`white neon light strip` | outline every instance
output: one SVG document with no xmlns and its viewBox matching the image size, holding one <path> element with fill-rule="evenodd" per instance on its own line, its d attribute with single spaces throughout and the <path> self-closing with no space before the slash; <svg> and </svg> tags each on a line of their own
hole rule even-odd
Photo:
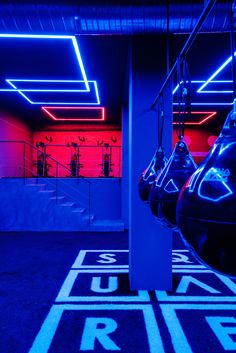
<svg viewBox="0 0 236 353">
<path fill-rule="evenodd" d="M 234 92 L 231 90 L 224 90 L 220 91 L 216 90 L 203 90 L 205 91 L 196 92 L 200 94 L 206 93 L 209 94 L 220 94 L 218 93 L 223 94 L 231 94 Z"/>
<path fill-rule="evenodd" d="M 211 83 L 213 79 L 232 61 L 232 56 L 230 56 L 216 71 L 212 74 L 208 80 L 206 80 L 206 82 L 196 91 L 199 93 L 203 90 L 204 86 L 205 88 L 210 81 Z M 236 56 L 236 52 L 234 52 L 234 56 Z"/>
<path fill-rule="evenodd" d="M 174 95 L 180 86 L 182 84 L 183 84 L 184 81 L 179 81 L 181 82 L 177 84 L 172 93 Z M 202 80 L 195 80 L 191 81 L 191 83 L 203 83 L 206 81 Z M 188 81 L 185 82 L 188 83 Z"/>
<path fill-rule="evenodd" d="M 198 102 L 194 103 L 191 103 L 191 106 L 216 106 L 216 105 L 221 106 L 226 106 L 233 105 L 234 102 L 224 103 L 219 103 L 215 102 L 211 103 L 200 102 L 196 103 Z M 178 104 L 180 103 L 173 103 L 173 105 L 184 105 L 184 103 Z"/>
<path fill-rule="evenodd" d="M 61 39 L 71 40 L 73 45 L 77 60 L 80 67 L 81 72 L 86 89 L 85 91 L 90 91 L 90 90 L 87 77 L 85 71 L 84 67 L 79 48 L 77 41 L 75 36 L 55 35 L 41 35 L 21 34 L 4 34 L 0 33 L 0 38 L 14 38 L 33 39 L 50 39 L 63 40 Z"/>
<path fill-rule="evenodd" d="M 212 93 L 216 94 L 221 93 L 227 93 L 225 94 L 233 93 L 233 91 L 231 90 L 208 90 L 200 91 L 199 92 L 200 88 L 195 92 L 198 93 L 202 93 L 200 94 L 207 93 Z M 212 81 L 208 83 L 231 83 L 234 81 L 230 80 L 212 80 Z M 178 84 L 177 84 L 172 93 L 174 95 L 177 91 L 179 88 L 182 83 L 183 85 L 183 81 L 182 81 Z M 204 83 L 207 81 L 201 80 L 194 80 L 190 82 L 193 83 Z M 187 80 L 186 82 L 188 82 Z"/>
<path fill-rule="evenodd" d="M 205 93 L 210 94 L 212 93 L 215 94 L 223 93 L 224 94 L 232 94 L 233 92 L 233 90 L 205 90 L 201 91 L 197 92 L 199 91 L 196 92 L 201 94 Z M 219 81 L 217 80 L 213 80 L 210 82 L 208 83 L 233 83 L 233 81 L 231 80 L 223 80 Z"/>
<path fill-rule="evenodd" d="M 96 100 L 96 102 L 47 102 L 35 102 L 30 100 L 23 92 L 79 92 L 88 92 L 80 89 L 79 90 L 71 89 L 20 89 L 13 83 L 18 82 L 36 82 L 45 83 L 49 82 L 60 83 L 68 83 L 85 82 L 81 80 L 37 80 L 15 79 L 6 79 L 6 82 L 14 89 L 0 89 L 1 92 L 17 92 L 22 96 L 31 104 L 38 104 L 42 105 L 46 104 L 73 105 L 100 105 L 100 99 L 98 91 L 97 83 L 98 82 L 89 80 L 88 82 L 93 84 L 95 92 Z"/>
</svg>

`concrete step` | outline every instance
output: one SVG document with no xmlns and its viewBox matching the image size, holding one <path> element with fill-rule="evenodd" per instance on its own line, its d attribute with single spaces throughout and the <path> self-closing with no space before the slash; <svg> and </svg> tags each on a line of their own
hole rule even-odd
<svg viewBox="0 0 236 353">
<path fill-rule="evenodd" d="M 90 230 L 95 231 L 124 231 L 124 223 L 120 220 L 96 220 L 90 224 Z"/>
<path fill-rule="evenodd" d="M 50 200 L 57 202 L 56 201 L 60 204 L 65 202 L 64 201 L 66 200 L 66 197 L 64 196 L 54 196 L 50 197 Z"/>
<path fill-rule="evenodd" d="M 40 191 L 45 190 L 46 185 L 45 184 L 33 183 L 31 184 L 26 184 L 24 185 L 28 188 L 32 188 L 31 189 L 35 188 L 36 191 Z"/>
<path fill-rule="evenodd" d="M 85 211 L 87 209 L 80 207 L 82 208 L 78 208 L 78 207 L 72 210 L 73 213 L 81 214 L 82 215 Z"/>
<path fill-rule="evenodd" d="M 29 183 L 31 184 L 25 184 L 26 186 L 39 187 L 45 186 L 45 184 L 33 183 Z"/>
<path fill-rule="evenodd" d="M 90 215 L 90 218 L 88 214 L 87 214 L 83 216 L 83 220 L 87 222 L 89 222 L 89 218 L 92 223 L 95 219 L 95 215 Z"/>
<path fill-rule="evenodd" d="M 60 205 L 60 206 L 65 207 L 72 208 L 70 207 L 74 207 L 77 205 L 73 202 L 65 202 L 58 205 Z"/>
<path fill-rule="evenodd" d="M 53 190 L 40 190 L 37 192 L 41 193 L 50 194 L 48 195 L 53 194 L 57 191 Z"/>
</svg>

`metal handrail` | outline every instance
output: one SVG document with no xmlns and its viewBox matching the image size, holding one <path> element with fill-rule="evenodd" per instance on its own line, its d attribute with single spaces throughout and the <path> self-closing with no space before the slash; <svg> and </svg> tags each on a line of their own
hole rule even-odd
<svg viewBox="0 0 236 353">
<path fill-rule="evenodd" d="M 27 145 L 29 146 L 36 151 L 40 153 L 41 152 L 40 149 L 37 148 L 28 142 L 19 140 L 9 140 L 11 141 L 0 140 L 0 143 L 24 143 L 22 144 Z M 62 164 L 62 163 L 58 161 L 54 158 L 50 156 L 47 156 L 47 158 L 53 161 L 64 168 L 65 169 L 70 172 L 70 169 L 66 166 Z M 90 184 L 91 184 L 91 182 L 85 178 L 83 177 L 78 177 L 80 178 L 84 181 Z M 25 149 L 24 152 L 25 154 Z M 24 156 L 25 158 L 25 155 Z"/>
<path fill-rule="evenodd" d="M 25 164 L 26 158 L 26 145 L 28 146 L 39 153 L 41 153 L 41 150 L 37 148 L 28 142 L 19 140 L 9 140 L 11 141 L 0 140 L 0 143 L 19 143 L 23 144 L 24 148 L 24 163 L 23 161 L 24 167 L 23 166 L 24 170 L 23 169 L 24 177 L 24 183 L 25 185 L 26 177 L 26 162 Z M 66 166 L 61 163 L 54 158 L 50 156 L 46 157 L 56 163 L 56 203 L 58 203 L 58 165 L 59 165 L 65 169 L 70 172 L 70 169 Z M 88 193 L 88 206 L 89 224 L 91 221 L 91 185 L 92 183 L 88 180 L 86 178 L 77 176 L 80 180 L 82 180 L 87 183 L 89 188 Z"/>
<path fill-rule="evenodd" d="M 62 163 L 58 161 L 54 158 L 50 156 L 47 156 L 47 158 L 53 161 L 58 165 L 62 166 L 65 169 L 70 172 L 70 169 L 66 166 L 62 164 Z M 34 149 L 39 152 L 41 152 L 40 150 L 29 143 L 25 141 L 23 141 L 24 143 Z M 82 180 L 90 184 L 91 184 L 91 182 L 85 178 L 83 176 Z M 0 142 L 2 142 L 1 140 Z"/>
</svg>

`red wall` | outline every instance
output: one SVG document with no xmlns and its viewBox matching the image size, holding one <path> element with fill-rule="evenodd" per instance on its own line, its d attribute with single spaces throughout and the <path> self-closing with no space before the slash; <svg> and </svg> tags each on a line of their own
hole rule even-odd
<svg viewBox="0 0 236 353">
<path fill-rule="evenodd" d="M 48 145 L 47 148 L 47 154 L 54 158 L 64 165 L 70 168 L 70 162 L 72 154 L 76 152 L 73 148 L 66 147 L 67 143 L 76 142 L 80 144 L 80 162 L 83 166 L 80 171 L 80 175 L 86 177 L 97 177 L 102 176 L 102 153 L 105 152 L 105 148 L 99 147 L 97 142 L 109 143 L 108 153 L 112 152 L 112 170 L 109 176 L 117 177 L 121 176 L 121 149 L 117 147 L 122 145 L 121 131 L 117 131 L 112 131 L 45 131 L 35 132 L 33 135 L 33 142 L 34 146 L 41 141 Z M 49 171 L 49 175 L 55 175 L 56 172 L 54 163 L 49 158 L 47 163 L 51 164 Z M 70 176 L 70 172 L 59 166 L 59 176 L 63 177 L 66 176 Z M 48 138 L 52 137 L 52 143 L 47 142 L 46 135 Z M 82 139 L 85 138 L 84 142 L 79 141 L 78 136 Z M 37 157 L 35 154 L 35 161 Z M 57 146 L 62 145 L 64 146 Z"/>
<path fill-rule="evenodd" d="M 91 177 L 97 177 L 102 176 L 102 153 L 106 150 L 96 144 L 99 142 L 108 143 L 112 150 L 112 171 L 109 175 L 116 177 L 121 176 L 122 164 L 121 155 L 122 157 L 121 149 L 117 147 L 122 145 L 122 138 L 121 131 L 114 130 L 104 131 L 49 131 L 40 131 L 32 133 L 31 129 L 17 117 L 5 112 L 0 112 L 0 141 L 25 141 L 35 146 L 37 142 L 41 141 L 49 144 L 47 148 L 47 153 L 63 164 L 70 168 L 69 164 L 71 157 L 74 152 L 73 148 L 66 147 L 67 143 L 76 142 L 80 144 L 80 163 L 84 165 L 80 172 L 80 176 Z M 9 176 L 22 177 L 24 174 L 24 145 L 17 143 L 6 143 L 1 142 L 0 155 L 0 176 L 11 177 Z M 210 136 L 216 135 L 216 133 L 205 127 L 185 127 L 185 138 L 190 150 L 198 164 L 205 158 L 211 147 L 208 140 Z M 37 154 L 30 148 L 26 146 L 26 175 L 30 175 L 33 167 L 33 175 L 37 175 L 36 166 Z M 62 168 L 59 168 L 59 176 L 70 176 L 70 172 Z M 50 175 L 55 175 L 56 171 L 55 164 L 51 161 Z M 52 137 L 52 144 L 65 146 L 51 146 L 45 137 Z M 173 133 L 173 146 L 177 141 L 177 136 L 174 128 Z M 85 138 L 84 142 L 79 141 L 78 137 Z M 116 140 L 115 144 L 112 140 Z M 111 149 L 108 149 L 109 154 Z"/>
<path fill-rule="evenodd" d="M 24 143 L 7 142 L 0 142 L 0 176 L 5 177 L 22 177 L 24 174 Z M 32 142 L 32 132 L 30 128 L 16 117 L 8 113 L 4 112 L 0 112 L 0 141 L 25 141 L 31 144 Z M 26 147 L 25 152 L 25 170 L 29 172 L 32 167 L 32 152 L 30 147 Z"/>
<path fill-rule="evenodd" d="M 216 132 L 212 131 L 209 129 L 197 127 L 185 127 L 185 132 L 184 134 L 186 143 L 188 144 L 189 149 L 193 156 L 197 164 L 199 164 L 205 157 L 208 153 L 211 148 L 209 144 L 208 140 L 210 136 L 216 136 Z M 176 133 L 174 128 L 173 133 L 173 146 L 178 140 Z"/>
</svg>

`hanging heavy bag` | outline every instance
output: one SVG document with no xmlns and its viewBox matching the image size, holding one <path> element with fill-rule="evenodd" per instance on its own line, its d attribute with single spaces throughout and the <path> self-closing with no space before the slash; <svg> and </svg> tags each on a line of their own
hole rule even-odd
<svg viewBox="0 0 236 353">
<path fill-rule="evenodd" d="M 158 192 L 158 188 L 156 185 L 157 180 L 159 176 L 159 175 L 163 169 L 167 164 L 168 163 L 168 159 L 164 156 L 164 152 L 163 154 L 163 167 L 159 169 L 158 173 L 156 173 L 156 177 L 154 181 L 150 186 L 149 199 L 148 199 L 151 211 L 153 215 L 157 218 L 158 218 L 158 210 L 159 200 L 158 196 L 159 196 Z"/>
<path fill-rule="evenodd" d="M 165 225 L 172 228 L 176 228 L 176 206 L 179 193 L 181 189 L 185 182 L 189 177 L 195 171 L 197 167 L 189 151 L 186 143 L 182 140 L 177 142 L 173 152 L 166 166 L 161 172 L 157 178 L 153 187 L 153 191 L 155 192 L 156 198 L 158 201 L 156 207 L 154 211 L 159 220 Z"/>
<path fill-rule="evenodd" d="M 154 156 L 151 161 L 149 165 L 146 169 L 141 175 L 138 182 L 138 187 L 139 195 L 142 201 L 146 201 L 146 203 L 149 199 L 149 195 L 151 187 L 155 180 L 157 176 L 166 164 L 167 160 L 164 154 L 164 151 L 162 147 L 159 147 L 156 151 Z"/>
<path fill-rule="evenodd" d="M 142 201 L 148 202 L 151 188 L 157 176 L 164 167 L 167 162 L 167 160 L 164 154 L 164 150 L 162 146 L 162 141 L 164 125 L 164 104 L 162 95 L 161 94 L 158 100 L 157 113 L 158 143 L 158 147 L 150 163 L 141 175 L 138 182 L 138 189 L 139 195 Z"/>
<path fill-rule="evenodd" d="M 231 111 L 227 118 L 221 133 L 207 157 L 201 164 L 197 170 L 185 184 L 180 194 L 177 207 L 177 224 L 183 236 L 193 253 L 202 262 L 211 268 L 224 274 L 231 276 L 236 277 L 236 111 Z"/>
</svg>

